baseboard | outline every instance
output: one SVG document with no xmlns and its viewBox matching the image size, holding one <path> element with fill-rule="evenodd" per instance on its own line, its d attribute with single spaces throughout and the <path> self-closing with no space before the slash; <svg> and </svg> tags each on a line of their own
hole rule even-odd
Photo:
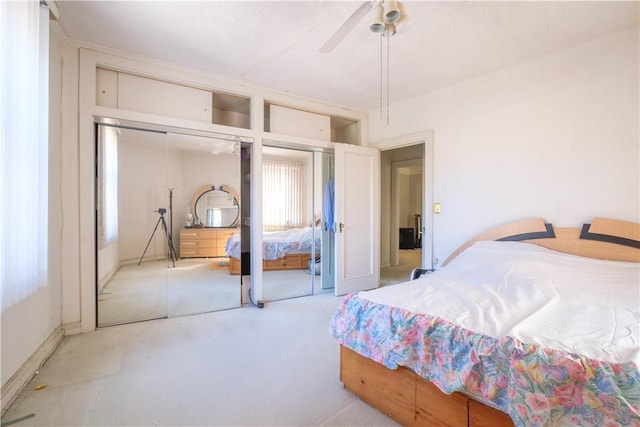
<svg viewBox="0 0 640 427">
<path fill-rule="evenodd" d="M 72 322 L 64 323 L 63 328 L 64 332 L 64 336 L 74 335 L 83 333 L 82 332 L 82 322 L 80 321 L 74 321 L 76 322 Z"/>
<path fill-rule="evenodd" d="M 1 413 L 3 416 L 5 412 L 27 385 L 61 342 L 63 338 L 64 334 L 62 325 L 59 325 L 49 336 L 23 364 L 20 368 L 7 382 L 1 389 Z"/>
</svg>

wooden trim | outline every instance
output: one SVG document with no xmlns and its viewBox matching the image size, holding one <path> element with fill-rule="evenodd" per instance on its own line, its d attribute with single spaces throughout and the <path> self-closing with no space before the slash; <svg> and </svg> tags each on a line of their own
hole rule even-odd
<svg viewBox="0 0 640 427">
<path fill-rule="evenodd" d="M 640 249 L 640 224 L 597 218 L 590 224 L 584 224 L 580 234 L 580 239 L 600 241 Z"/>
<path fill-rule="evenodd" d="M 556 228 L 546 223 L 542 218 L 518 221 L 500 226 L 476 236 L 468 241 L 451 254 L 442 265 L 446 265 L 475 242 L 483 240 L 516 240 L 539 245 L 557 251 L 591 258 L 607 260 L 633 262 L 640 262 L 640 246 L 631 241 L 640 242 L 640 224 L 610 219 L 594 218 L 594 219 L 585 238 L 580 228 Z"/>
<path fill-rule="evenodd" d="M 340 379 L 346 389 L 404 426 L 434 426 L 513 427 L 513 423 L 508 415 L 473 400 L 461 393 L 445 394 L 434 385 L 406 368 L 392 370 L 341 345 L 340 350 Z"/>
<path fill-rule="evenodd" d="M 488 408 L 492 410 L 486 410 L 487 406 L 472 399 L 469 399 L 469 427 L 485 427 L 508 426 L 514 424 L 508 414 Z"/>
<path fill-rule="evenodd" d="M 308 269 L 308 262 L 311 258 L 311 254 L 306 253 L 302 254 L 289 254 L 274 260 L 268 260 L 264 259 L 262 260 L 263 266 L 263 271 L 297 270 L 303 270 Z M 241 272 L 241 263 L 239 258 L 229 257 L 229 271 L 231 275 L 239 275 Z"/>
<path fill-rule="evenodd" d="M 553 227 L 551 224 L 545 223 L 545 227 L 546 231 L 544 232 L 530 232 L 503 237 L 495 240 L 502 241 L 517 241 L 530 240 L 544 238 L 555 238 Z"/>
<path fill-rule="evenodd" d="M 615 243 L 602 241 L 580 239 L 581 230 L 577 228 L 555 228 L 556 239 L 541 239 L 529 242 L 557 251 L 590 258 L 615 261 L 640 262 L 640 250 L 632 247 L 620 245 Z"/>
<path fill-rule="evenodd" d="M 343 346 L 340 346 L 340 379 L 346 389 L 357 395 L 364 401 L 368 403 L 405 426 L 415 425 L 415 377 L 413 373 L 405 369 L 391 370 Z"/>
<path fill-rule="evenodd" d="M 630 222 L 601 218 L 594 218 L 590 228 L 590 232 L 605 235 L 614 236 L 631 240 L 640 241 L 640 224 Z"/>
<path fill-rule="evenodd" d="M 452 253 L 445 261 L 442 265 L 443 267 L 455 258 L 461 253 L 475 242 L 483 240 L 499 240 L 511 236 L 532 233 L 546 233 L 548 232 L 545 220 L 538 218 L 534 218 L 532 219 L 526 219 L 510 223 L 494 228 L 475 237 L 466 242 Z"/>
</svg>

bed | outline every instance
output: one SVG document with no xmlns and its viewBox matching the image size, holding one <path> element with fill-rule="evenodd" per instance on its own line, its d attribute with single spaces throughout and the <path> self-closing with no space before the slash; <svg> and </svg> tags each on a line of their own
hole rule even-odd
<svg viewBox="0 0 640 427">
<path fill-rule="evenodd" d="M 311 226 L 271 232 L 263 232 L 262 252 L 263 258 L 263 271 L 302 269 L 308 269 L 312 252 L 316 260 L 320 253 L 321 231 L 319 227 L 315 227 L 315 240 L 314 236 L 314 230 Z M 241 257 L 240 242 L 240 235 L 236 233 L 229 238 L 226 245 L 226 253 L 229 258 L 229 272 L 233 275 L 240 275 L 240 261 Z"/>
<path fill-rule="evenodd" d="M 640 224 L 597 218 L 580 228 L 555 228 L 541 219 L 530 219 L 509 224 L 482 234 L 468 242 L 453 254 L 438 271 L 405 283 L 346 296 L 331 320 L 330 331 L 340 344 L 340 378 L 345 388 L 404 425 L 484 426 L 640 425 L 640 312 Z"/>
</svg>

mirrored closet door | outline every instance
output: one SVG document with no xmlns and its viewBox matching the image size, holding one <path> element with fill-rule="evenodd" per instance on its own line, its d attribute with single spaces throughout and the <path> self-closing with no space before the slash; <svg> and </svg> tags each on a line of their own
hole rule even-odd
<svg viewBox="0 0 640 427">
<path fill-rule="evenodd" d="M 240 275 L 234 272 L 234 261 L 227 251 L 240 236 L 240 143 L 236 140 L 182 134 L 122 126 L 114 122 L 97 124 L 96 236 L 97 248 L 98 326 L 103 326 L 241 307 Z"/>
<path fill-rule="evenodd" d="M 331 233 L 324 226 L 324 220 L 327 216 L 325 200 L 325 188 L 332 170 L 328 165 L 332 155 L 318 151 L 264 145 L 263 150 L 262 175 L 263 187 L 263 248 L 262 252 L 263 272 L 263 297 L 268 301 L 311 295 L 333 287 L 333 260 L 330 256 L 333 251 L 326 251 L 325 242 L 332 242 Z"/>
</svg>

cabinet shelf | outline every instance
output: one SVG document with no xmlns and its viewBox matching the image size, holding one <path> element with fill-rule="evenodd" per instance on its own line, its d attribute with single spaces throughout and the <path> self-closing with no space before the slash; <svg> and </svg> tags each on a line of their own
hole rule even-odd
<svg viewBox="0 0 640 427">
<path fill-rule="evenodd" d="M 96 71 L 96 104 L 102 106 L 178 118 L 239 128 L 250 129 L 250 97 L 246 97 L 173 83 L 128 73 L 106 69 L 98 67 Z"/>
<path fill-rule="evenodd" d="M 329 141 L 360 145 L 360 125 L 359 121 L 342 117 L 326 115 L 297 109 L 269 103 L 265 101 L 264 108 L 264 131 Z"/>
</svg>

